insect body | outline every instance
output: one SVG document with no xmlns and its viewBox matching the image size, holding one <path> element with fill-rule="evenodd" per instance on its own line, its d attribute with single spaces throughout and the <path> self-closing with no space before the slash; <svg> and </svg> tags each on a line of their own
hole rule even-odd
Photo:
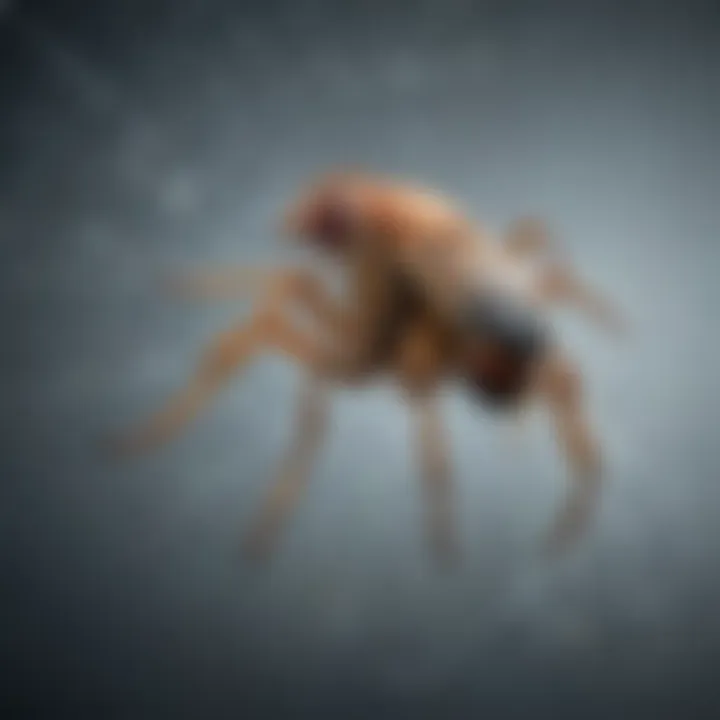
<svg viewBox="0 0 720 720">
<path fill-rule="evenodd" d="M 203 355 L 189 384 L 149 421 L 119 439 L 118 449 L 129 452 L 152 448 L 174 437 L 240 369 L 262 352 L 273 351 L 284 355 L 305 369 L 308 377 L 300 395 L 296 437 L 247 536 L 246 547 L 254 557 L 265 557 L 275 544 L 282 526 L 302 494 L 327 423 L 327 391 L 336 383 L 353 383 L 390 373 L 406 396 L 416 417 L 421 474 L 428 501 L 428 533 L 432 547 L 441 558 L 453 558 L 456 547 L 449 460 L 436 393 L 444 380 L 462 378 L 480 402 L 496 409 L 516 409 L 531 400 L 545 405 L 554 422 L 559 442 L 573 472 L 567 500 L 557 517 L 548 541 L 557 548 L 580 536 L 593 514 L 600 488 L 600 453 L 585 414 L 581 374 L 547 326 L 547 310 L 556 303 L 571 303 L 613 331 L 622 327 L 616 312 L 564 264 L 538 261 L 553 247 L 543 223 L 527 219 L 517 222 L 497 241 L 444 197 L 408 184 L 361 173 L 333 173 L 304 188 L 283 215 L 283 230 L 325 258 L 332 258 L 345 281 L 342 297 L 333 296 L 315 273 L 298 267 L 264 272 L 247 269 L 194 274 L 175 285 L 187 293 L 205 297 L 225 297 L 252 289 L 257 297 L 251 316 L 218 337 Z M 297 324 L 298 312 L 310 322 L 310 328 Z"/>
</svg>

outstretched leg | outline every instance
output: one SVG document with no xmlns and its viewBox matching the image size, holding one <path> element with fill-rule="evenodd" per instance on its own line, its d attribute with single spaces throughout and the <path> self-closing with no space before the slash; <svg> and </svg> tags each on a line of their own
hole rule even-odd
<svg viewBox="0 0 720 720">
<path fill-rule="evenodd" d="M 291 300 L 323 330 L 337 334 L 354 332 L 356 323 L 353 314 L 328 292 L 326 287 L 316 274 L 311 271 L 300 268 L 270 269 L 266 268 L 236 267 L 216 270 L 207 269 L 188 273 L 171 275 L 163 280 L 163 287 L 173 294 L 184 298 L 202 300 L 220 300 L 237 298 L 273 290 Z"/>
<path fill-rule="evenodd" d="M 529 398 L 521 398 L 517 405 L 508 409 L 508 416 L 509 424 L 507 428 L 508 436 L 508 442 L 512 443 L 514 448 L 519 449 L 525 440 L 530 417 L 532 410 L 531 397 Z"/>
<path fill-rule="evenodd" d="M 333 334 L 339 332 L 337 327 L 325 327 L 327 337 L 321 337 L 322 333 L 299 330 L 288 316 L 290 307 L 307 309 L 319 316 L 320 325 L 327 325 L 334 316 L 339 324 L 339 312 L 321 292 L 320 288 L 311 284 L 308 279 L 301 283 L 296 276 L 283 275 L 277 277 L 251 318 L 217 337 L 204 354 L 195 373 L 186 387 L 170 398 L 163 408 L 142 425 L 112 441 L 112 449 L 122 455 L 153 449 L 173 439 L 198 415 L 234 375 L 261 352 L 271 350 L 285 354 L 300 364 L 317 372 L 329 374 L 340 369 L 340 358 L 335 358 L 338 341 L 331 342 Z"/>
<path fill-rule="evenodd" d="M 594 322 L 608 331 L 618 335 L 623 334 L 626 330 L 626 324 L 623 317 L 611 303 L 596 290 L 582 280 L 578 276 L 571 268 L 566 265 L 555 263 L 543 268 L 539 271 L 536 287 L 536 299 L 543 304 L 564 304 L 572 306 L 579 310 Z"/>
<path fill-rule="evenodd" d="M 231 268 L 194 270 L 187 272 L 166 275 L 159 279 L 164 290 L 179 297 L 197 300 L 218 300 L 233 299 L 255 293 L 263 288 L 277 276 L 280 271 L 263 268 L 254 268 L 242 266 Z"/>
<path fill-rule="evenodd" d="M 244 545 L 245 552 L 252 560 L 265 560 L 271 553 L 283 528 L 297 504 L 308 483 L 313 463 L 326 432 L 327 422 L 327 405 L 326 388 L 322 386 L 322 381 L 316 376 L 311 376 L 306 382 L 301 392 L 296 420 L 295 433 L 291 446 L 284 457 L 277 477 L 252 524 Z"/>
<path fill-rule="evenodd" d="M 152 450 L 174 439 L 211 401 L 230 379 L 262 351 L 270 349 L 285 353 L 302 364 L 312 367 L 321 357 L 321 345 L 311 336 L 298 330 L 283 316 L 257 318 L 219 335 L 204 354 L 194 374 L 185 387 L 171 397 L 160 411 L 151 416 L 146 422 L 111 441 L 111 448 L 119 454 L 130 454 Z"/>
<path fill-rule="evenodd" d="M 552 237 L 551 232 L 546 223 L 537 217 L 525 216 L 517 219 L 512 222 L 504 236 L 503 243 L 507 251 L 517 258 L 535 258 L 558 250 L 557 246 Z"/>
<path fill-rule="evenodd" d="M 458 551 L 453 514 L 453 490 L 449 448 L 446 439 L 436 390 L 449 358 L 449 339 L 435 320 L 430 316 L 419 318 L 405 330 L 399 345 L 396 369 L 399 382 L 407 394 L 414 417 L 416 442 L 427 512 L 426 528 L 432 551 L 441 562 L 448 563 L 456 559 Z"/>
<path fill-rule="evenodd" d="M 453 512 L 453 493 L 452 476 L 446 439 L 437 401 L 435 397 L 425 397 L 416 401 L 414 409 L 416 414 L 418 450 L 420 457 L 423 486 L 427 505 L 427 517 L 426 524 L 429 541 L 434 554 L 444 564 L 449 564 L 458 558 L 458 547 Z"/>
<path fill-rule="evenodd" d="M 587 283 L 582 280 L 570 266 L 563 254 L 549 227 L 540 218 L 522 217 L 512 222 L 504 238 L 504 246 L 509 253 L 519 260 L 529 260 L 535 264 L 537 272 L 534 294 L 538 303 L 545 305 L 563 304 L 573 306 L 603 328 L 616 334 L 622 333 L 627 329 L 625 321 L 609 301 Z"/>
<path fill-rule="evenodd" d="M 567 459 L 571 473 L 571 483 L 564 505 L 558 513 L 548 541 L 549 549 L 557 552 L 567 547 L 583 535 L 596 513 L 600 498 L 601 484 L 601 461 L 600 452 L 589 425 L 584 405 L 581 373 L 568 360 L 559 356 L 550 357 L 539 371 L 539 389 L 552 414 L 559 443 Z"/>
</svg>

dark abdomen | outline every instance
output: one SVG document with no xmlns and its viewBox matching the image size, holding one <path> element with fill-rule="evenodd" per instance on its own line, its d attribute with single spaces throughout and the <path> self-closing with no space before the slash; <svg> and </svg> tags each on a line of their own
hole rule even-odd
<svg viewBox="0 0 720 720">
<path fill-rule="evenodd" d="M 521 399 L 530 384 L 532 372 L 541 352 L 540 346 L 531 352 L 522 352 L 500 341 L 490 339 L 474 344 L 465 355 L 465 373 L 470 386 L 480 399 L 489 405 L 499 409 L 511 407 Z"/>
<path fill-rule="evenodd" d="M 488 295 L 478 297 L 469 306 L 465 321 L 462 359 L 466 376 L 480 399 L 497 407 L 507 407 L 518 401 L 527 389 L 536 363 L 544 352 L 549 340 L 549 329 L 532 308 L 524 305 L 509 297 Z"/>
</svg>

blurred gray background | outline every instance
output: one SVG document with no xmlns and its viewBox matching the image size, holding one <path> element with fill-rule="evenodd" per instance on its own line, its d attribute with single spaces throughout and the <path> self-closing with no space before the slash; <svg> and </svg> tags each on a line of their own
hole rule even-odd
<svg viewBox="0 0 720 720">
<path fill-rule="evenodd" d="M 0 508 L 0 683 L 3 717 L 124 719 L 322 717 L 339 718 L 706 717 L 718 710 L 717 676 L 720 657 L 718 378 L 720 179 L 720 29 L 717 3 L 408 1 L 4 0 L 0 3 L 0 290 L 2 294 Z M 239 557 L 239 540 L 288 439 L 298 370 L 280 359 L 266 358 L 235 383 L 179 442 L 155 455 L 116 466 L 102 459 L 96 442 L 153 409 L 188 376 L 204 343 L 248 311 L 244 303 L 194 304 L 161 296 L 155 275 L 176 266 L 279 261 L 288 255 L 274 232 L 277 210 L 307 174 L 344 161 L 406 175 L 455 195 L 473 214 L 499 229 L 521 212 L 539 212 L 554 222 L 582 271 L 625 307 L 637 329 L 628 342 L 612 342 L 567 313 L 558 318 L 566 343 L 587 372 L 592 413 L 607 450 L 608 488 L 599 522 L 580 550 L 556 564 L 538 563 L 537 543 L 563 493 L 564 471 L 541 416 L 515 441 L 510 428 L 450 388 L 445 399 L 454 452 L 465 563 L 455 574 L 439 574 L 427 558 L 407 408 L 390 386 L 339 394 L 332 431 L 313 484 L 270 571 L 252 572 Z"/>
</svg>

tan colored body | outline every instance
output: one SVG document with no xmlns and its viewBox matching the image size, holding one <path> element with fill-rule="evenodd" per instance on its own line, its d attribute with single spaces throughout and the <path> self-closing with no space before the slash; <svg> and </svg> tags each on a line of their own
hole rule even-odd
<svg viewBox="0 0 720 720">
<path fill-rule="evenodd" d="M 429 509 L 429 530 L 433 548 L 444 558 L 452 557 L 456 546 L 452 509 L 449 459 L 435 395 L 441 381 L 467 372 L 466 339 L 451 318 L 464 287 L 477 282 L 515 293 L 527 304 L 574 303 L 599 320 L 617 326 L 616 317 L 602 300 L 576 279 L 566 266 L 539 264 L 534 260 L 550 250 L 546 232 L 538 222 L 523 221 L 513 226 L 502 242 L 496 243 L 447 200 L 421 189 L 361 175 L 329 176 L 312 186 L 285 214 L 285 228 L 297 236 L 317 240 L 332 223 L 322 214 L 342 210 L 344 246 L 324 250 L 335 255 L 346 280 L 344 297 L 334 298 L 314 273 L 299 268 L 266 272 L 247 270 L 206 273 L 175 283 L 175 289 L 202 297 L 225 297 L 254 288 L 259 299 L 251 317 L 218 337 L 205 354 L 191 383 L 148 423 L 124 437 L 118 445 L 124 452 L 148 449 L 172 438 L 234 374 L 263 351 L 280 352 L 307 369 L 308 380 L 300 398 L 297 436 L 248 535 L 245 547 L 256 557 L 267 555 L 309 478 L 312 460 L 322 439 L 326 417 L 325 395 L 331 382 L 353 383 L 390 372 L 410 401 L 417 416 L 418 450 Z M 558 348 L 553 348 L 539 359 L 526 391 L 516 399 L 518 404 L 535 400 L 545 404 L 553 416 L 561 445 L 573 469 L 573 481 L 566 505 L 556 522 L 550 539 L 555 547 L 577 537 L 588 523 L 599 490 L 599 453 L 586 421 L 582 398 L 580 373 Z M 305 315 L 306 325 L 298 324 L 297 312 Z"/>
</svg>

